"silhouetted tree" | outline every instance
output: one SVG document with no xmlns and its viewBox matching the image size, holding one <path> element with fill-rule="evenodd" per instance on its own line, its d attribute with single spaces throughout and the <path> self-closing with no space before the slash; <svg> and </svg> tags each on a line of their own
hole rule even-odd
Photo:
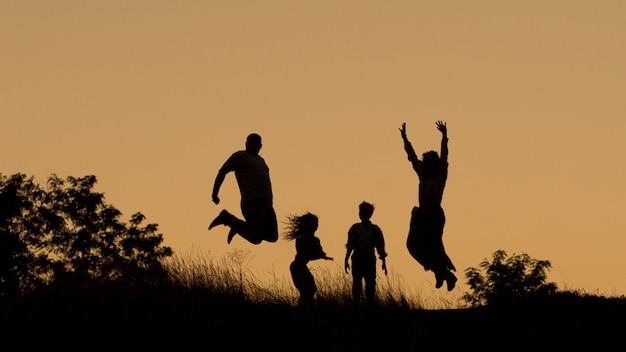
<svg viewBox="0 0 626 352">
<path fill-rule="evenodd" d="M 480 269 L 471 267 L 465 270 L 467 282 L 474 293 L 465 293 L 462 298 L 472 306 L 495 304 L 506 304 L 525 297 L 540 295 L 548 295 L 557 291 L 556 283 L 546 283 L 546 272 L 551 266 L 550 261 L 533 259 L 527 254 L 514 255 L 507 258 L 507 253 L 503 250 L 499 250 L 493 253 L 493 261 L 489 262 L 486 258 L 480 265 Z"/>
<path fill-rule="evenodd" d="M 42 250 L 44 246 L 39 235 L 44 232 L 42 217 L 42 212 L 37 211 L 43 203 L 44 193 L 32 178 L 27 178 L 22 173 L 7 177 L 0 174 L 0 295 L 17 293 L 40 284 L 45 278 L 50 266 L 47 256 Z"/>
<path fill-rule="evenodd" d="M 39 186 L 32 177 L 28 178 L 22 173 L 8 177 L 0 174 L 0 294 L 16 294 L 53 281 L 78 284 L 88 282 L 131 282 L 140 278 L 153 277 L 153 273 L 163 273 L 160 259 L 172 255 L 172 249 L 162 246 L 163 236 L 157 232 L 158 228 L 156 224 L 141 225 L 146 218 L 140 213 L 133 214 L 128 225 L 121 220 L 121 212 L 105 202 L 104 194 L 93 191 L 96 180 L 96 176 L 86 176 L 81 178 L 69 177 L 64 180 L 55 175 L 50 176 L 45 189 Z"/>
</svg>

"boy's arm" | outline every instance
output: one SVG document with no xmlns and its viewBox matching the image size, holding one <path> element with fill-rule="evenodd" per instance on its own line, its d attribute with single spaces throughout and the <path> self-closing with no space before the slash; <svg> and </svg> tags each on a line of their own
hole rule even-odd
<svg viewBox="0 0 626 352">
<path fill-rule="evenodd" d="M 381 259 L 382 263 L 382 270 L 383 270 L 385 275 L 387 275 L 388 271 L 387 273 L 386 258 L 387 257 L 384 257 Z"/>
<path fill-rule="evenodd" d="M 344 263 L 344 269 L 347 274 L 348 272 L 349 268 L 350 270 L 349 259 L 352 252 L 352 249 L 347 246 L 346 247 L 346 253 Z"/>
<path fill-rule="evenodd" d="M 376 245 L 376 249 L 380 259 L 382 263 L 382 268 L 385 274 L 387 276 L 386 258 L 388 255 L 385 250 L 385 245 L 384 236 L 381 229 L 377 226 L 376 226 L 378 234 L 378 237 Z"/>
</svg>

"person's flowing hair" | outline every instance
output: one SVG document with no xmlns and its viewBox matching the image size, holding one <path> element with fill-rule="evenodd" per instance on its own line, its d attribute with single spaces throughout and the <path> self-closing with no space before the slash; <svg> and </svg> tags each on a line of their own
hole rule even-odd
<svg viewBox="0 0 626 352">
<path fill-rule="evenodd" d="M 315 231 L 317 227 L 318 223 L 318 217 L 310 212 L 308 212 L 300 216 L 292 215 L 287 216 L 286 228 L 284 235 L 284 239 L 289 240 L 293 240 L 307 233 L 311 233 Z"/>
</svg>

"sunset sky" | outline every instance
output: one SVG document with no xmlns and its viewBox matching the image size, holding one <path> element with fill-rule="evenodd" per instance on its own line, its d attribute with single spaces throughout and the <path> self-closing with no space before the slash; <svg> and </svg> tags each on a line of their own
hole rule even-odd
<svg viewBox="0 0 626 352">
<path fill-rule="evenodd" d="M 178 254 L 201 252 L 219 258 L 236 248 L 253 253 L 252 265 L 263 274 L 287 275 L 296 244 L 283 240 L 254 246 L 237 237 L 227 246 L 227 227 L 206 230 L 209 223 L 224 208 L 239 216 L 239 194 L 233 173 L 227 176 L 220 193 L 221 204 L 212 204 L 210 195 L 216 173 L 231 153 L 243 149 L 246 136 L 253 131 L 264 137 L 261 154 L 269 164 L 281 232 L 288 215 L 311 212 L 319 216 L 318 238 L 333 262 L 312 263 L 311 268 L 342 268 L 348 228 L 358 220 L 358 204 L 365 200 L 376 206 L 372 221 L 382 228 L 387 243 L 388 267 L 410 285 L 432 287 L 435 278 L 410 257 L 405 246 L 411 209 L 417 202 L 417 177 L 406 157 L 399 131 L 403 121 L 417 154 L 439 149 L 441 136 L 434 123 L 439 119 L 448 123 L 450 171 L 442 205 L 447 218 L 443 242 L 458 270 L 459 292 L 467 291 L 463 270 L 477 266 L 498 249 L 552 262 L 548 280 L 563 288 L 613 295 L 626 295 L 626 230 L 626 138 L 626 2 L 614 0 L 588 1 L 370 1 L 213 1 L 83 1 L 0 1 L 0 114 L 2 121 L 0 174 L 25 173 L 44 185 L 48 176 L 97 176 L 96 190 L 127 217 L 140 210 L 150 223 L 157 223 L 167 245 Z"/>
</svg>

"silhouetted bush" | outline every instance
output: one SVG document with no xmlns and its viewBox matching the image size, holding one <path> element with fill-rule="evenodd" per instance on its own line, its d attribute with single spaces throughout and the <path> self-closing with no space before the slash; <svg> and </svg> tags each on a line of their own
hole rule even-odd
<svg viewBox="0 0 626 352">
<path fill-rule="evenodd" d="M 525 253 L 508 257 L 505 251 L 499 250 L 493 253 L 493 261 L 489 262 L 486 258 L 480 265 L 480 269 L 471 267 L 465 270 L 467 282 L 473 292 L 464 294 L 462 298 L 472 306 L 509 304 L 520 299 L 535 296 L 543 296 L 555 293 L 557 289 L 556 283 L 546 283 L 546 272 L 551 266 L 550 261 L 533 259 Z"/>
<path fill-rule="evenodd" d="M 15 174 L 10 177 L 0 174 L 0 295 L 19 295 L 43 284 L 58 283 L 81 285 L 91 282 L 132 282 L 147 277 L 153 280 L 159 276 L 166 277 L 160 259 L 172 255 L 171 248 L 161 246 L 163 236 L 157 233 L 157 224 L 141 225 L 146 217 L 140 213 L 133 214 L 128 224 L 120 220 L 121 212 L 113 206 L 105 202 L 104 194 L 92 191 L 96 181 L 96 176 L 87 176 L 80 178 L 68 177 L 65 181 L 55 175 L 50 176 L 45 189 L 24 174 Z"/>
</svg>

